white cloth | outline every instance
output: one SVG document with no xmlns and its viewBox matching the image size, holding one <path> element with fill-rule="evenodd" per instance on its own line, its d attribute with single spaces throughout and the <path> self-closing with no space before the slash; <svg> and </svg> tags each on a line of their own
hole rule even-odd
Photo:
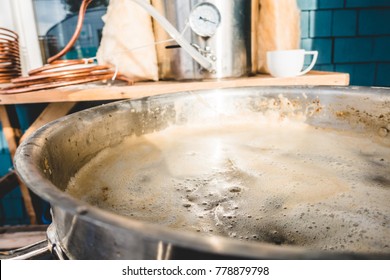
<svg viewBox="0 0 390 280">
<path fill-rule="evenodd" d="M 136 81 L 145 80 L 158 80 L 158 75 L 157 56 L 154 42 L 155 42 L 151 18 L 145 10 L 137 4 L 130 0 L 111 0 L 106 14 L 103 18 L 105 25 L 103 29 L 101 42 L 97 54 L 98 64 L 110 65 L 118 68 L 118 72 Z"/>
</svg>

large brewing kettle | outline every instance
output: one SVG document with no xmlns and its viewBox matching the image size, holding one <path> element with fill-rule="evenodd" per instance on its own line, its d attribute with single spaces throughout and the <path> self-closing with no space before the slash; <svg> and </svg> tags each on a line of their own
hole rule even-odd
<svg viewBox="0 0 390 280">
<path fill-rule="evenodd" d="M 361 88 L 297 87 L 284 88 L 252 87 L 180 93 L 112 103 L 80 112 L 55 121 L 39 129 L 18 148 L 15 160 L 15 165 L 17 172 L 28 188 L 44 199 L 51 202 L 53 221 L 49 238 L 71 259 L 186 259 L 211 258 L 298 259 L 390 258 L 388 249 L 374 254 L 370 253 L 315 250 L 297 246 L 275 244 L 260 242 L 245 242 L 218 236 L 204 236 L 194 233 L 170 229 L 166 227 L 134 220 L 98 208 L 74 198 L 64 192 L 71 177 L 98 153 L 105 148 L 119 144 L 124 137 L 131 135 L 139 136 L 164 129 L 172 125 L 185 126 L 195 120 L 220 121 L 219 114 L 232 117 L 238 116 L 243 112 L 260 112 L 265 109 L 261 100 L 276 98 L 281 94 L 296 100 L 299 109 L 299 102 L 321 102 L 324 108 L 318 118 L 311 118 L 311 122 L 328 128 L 362 129 L 369 135 L 377 133 L 378 129 L 390 123 L 390 95 L 388 89 Z M 368 114 L 364 119 L 350 118 L 346 115 L 341 120 L 336 113 L 344 110 L 348 110 L 352 107 Z"/>
</svg>

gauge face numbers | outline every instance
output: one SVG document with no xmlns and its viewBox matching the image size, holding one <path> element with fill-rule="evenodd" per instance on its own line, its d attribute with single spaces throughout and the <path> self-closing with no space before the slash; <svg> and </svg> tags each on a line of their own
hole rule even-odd
<svg viewBox="0 0 390 280">
<path fill-rule="evenodd" d="M 190 14 L 189 19 L 189 23 L 192 30 L 198 35 L 202 37 L 210 37 L 214 35 L 221 21 L 221 16 L 219 10 L 212 3 L 204 2 L 194 7 Z"/>
</svg>

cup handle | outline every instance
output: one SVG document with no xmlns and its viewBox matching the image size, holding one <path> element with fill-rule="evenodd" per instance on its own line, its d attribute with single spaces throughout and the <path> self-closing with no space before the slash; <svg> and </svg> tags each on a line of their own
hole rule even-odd
<svg viewBox="0 0 390 280">
<path fill-rule="evenodd" d="M 305 55 L 313 55 L 313 58 L 310 64 L 305 70 L 301 71 L 298 75 L 303 75 L 310 71 L 314 66 L 318 57 L 318 51 L 305 51 Z"/>
</svg>

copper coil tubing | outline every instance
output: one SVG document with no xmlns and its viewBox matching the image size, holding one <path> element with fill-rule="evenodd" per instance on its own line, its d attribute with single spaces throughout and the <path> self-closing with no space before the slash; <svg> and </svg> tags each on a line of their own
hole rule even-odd
<svg viewBox="0 0 390 280">
<path fill-rule="evenodd" d="M 0 94 L 9 94 L 48 89 L 64 86 L 80 84 L 99 81 L 105 81 L 113 78 L 116 72 L 108 66 L 94 64 L 92 59 L 87 59 L 85 60 L 81 59 L 79 60 L 58 60 L 29 72 L 29 76 L 12 79 L 12 85 L 0 89 Z M 132 85 L 132 81 L 122 75 L 117 74 L 116 79 L 125 81 Z"/>
<path fill-rule="evenodd" d="M 93 0 L 83 0 L 79 11 L 79 15 L 76 29 L 72 37 L 66 46 L 56 55 L 48 59 L 48 63 L 41 67 L 30 71 L 28 77 L 20 77 L 11 79 L 12 85 L 0 89 L 0 94 L 12 94 L 38 90 L 55 88 L 64 86 L 80 84 L 99 81 L 106 81 L 115 77 L 116 79 L 126 81 L 129 85 L 134 82 L 119 73 L 117 73 L 108 66 L 95 64 L 93 59 L 57 60 L 69 51 L 76 41 L 81 31 L 87 7 Z M 0 51 L 2 47 L 0 41 Z M 2 60 L 0 55 L 0 65 Z M 0 72 L 0 80 L 1 78 L 2 72 Z"/>
<path fill-rule="evenodd" d="M 21 66 L 19 54 L 19 44 L 18 35 L 14 32 L 8 29 L 0 27 L 0 84 L 5 83 L 10 83 L 12 79 L 21 76 Z"/>
<path fill-rule="evenodd" d="M 71 48 L 79 37 L 82 27 L 87 7 L 92 1 L 93 0 L 83 0 L 83 1 L 80 7 L 78 19 L 75 31 L 72 37 L 66 46 L 57 54 L 51 57 L 47 60 L 48 64 L 56 60 L 66 54 Z"/>
</svg>

